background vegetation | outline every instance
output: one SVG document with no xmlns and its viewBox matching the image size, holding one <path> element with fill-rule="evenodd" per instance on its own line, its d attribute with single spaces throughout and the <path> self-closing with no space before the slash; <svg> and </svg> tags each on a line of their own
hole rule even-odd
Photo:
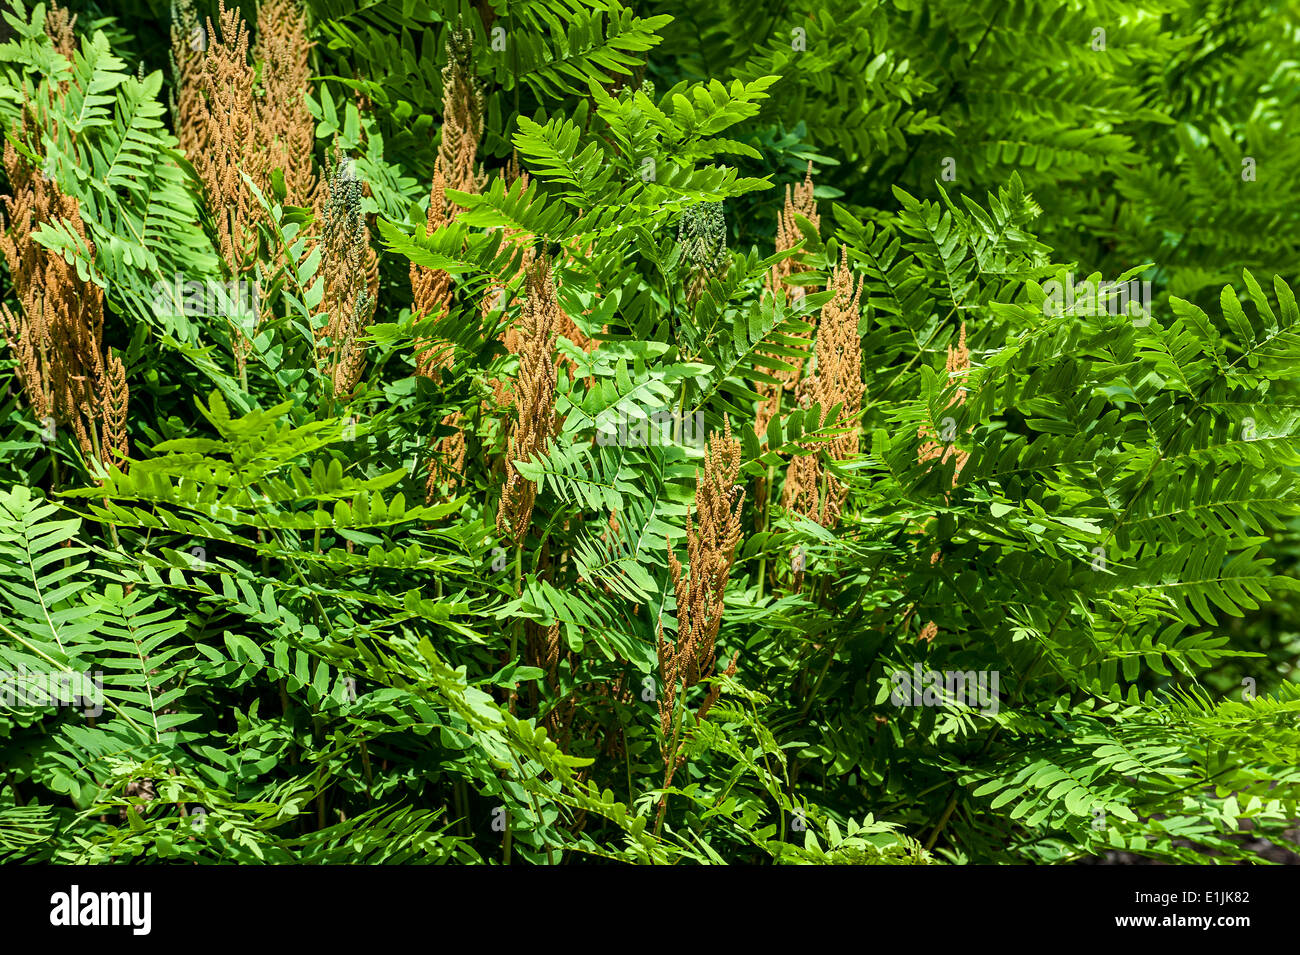
<svg viewBox="0 0 1300 955">
<path fill-rule="evenodd" d="M 1120 852 L 1167 861 L 1254 861 L 1291 844 L 1300 793 L 1296 606 L 1300 231 L 1300 63 L 1294 2 L 1162 0 L 735 0 L 620 4 L 617 0 L 273 0 L 231 8 L 140 0 L 57 7 L 5 0 L 0 105 L 4 128 L 2 439 L 0 443 L 0 662 L 11 697 L 0 709 L 0 858 L 31 861 L 341 862 L 1064 863 Z M 926 671 L 986 679 L 993 701 L 923 693 L 899 695 L 898 675 Z M 102 709 L 63 686 L 51 702 L 11 692 L 51 676 L 102 673 Z M 1149 312 L 1072 291 L 1150 285 Z"/>
</svg>

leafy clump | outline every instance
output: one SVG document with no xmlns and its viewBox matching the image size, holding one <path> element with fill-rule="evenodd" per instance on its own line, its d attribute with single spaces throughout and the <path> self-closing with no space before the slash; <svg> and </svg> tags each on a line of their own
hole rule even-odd
<svg viewBox="0 0 1300 955">
<path fill-rule="evenodd" d="M 845 0 L 641 5 L 589 0 L 447 7 L 382 0 L 350 13 L 314 0 L 267 0 L 252 23 L 225 4 L 177 3 L 167 35 L 110 5 L 87 15 L 6 0 L 0 91 L 5 147 L 0 583 L 0 859 L 50 862 L 1035 864 L 1138 857 L 1175 862 L 1260 861 L 1260 845 L 1291 851 L 1300 797 L 1297 611 L 1300 321 L 1294 106 L 1300 59 L 1284 5 L 1048 4 L 1037 17 L 1012 17 L 997 3 L 883 4 Z"/>
</svg>

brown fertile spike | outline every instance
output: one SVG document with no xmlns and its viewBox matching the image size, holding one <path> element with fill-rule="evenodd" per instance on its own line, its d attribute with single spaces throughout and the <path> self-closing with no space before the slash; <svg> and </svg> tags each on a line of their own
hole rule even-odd
<svg viewBox="0 0 1300 955">
<path fill-rule="evenodd" d="M 806 453 L 796 455 L 791 458 L 782 495 L 782 507 L 806 515 L 818 514 L 819 494 L 818 483 L 821 471 L 820 464 L 820 446 L 809 443 L 800 446 Z M 796 402 L 802 410 L 810 407 L 817 380 L 815 376 L 802 379 L 796 387 Z"/>
<path fill-rule="evenodd" d="M 446 38 L 447 64 L 442 70 L 442 137 L 433 169 L 433 185 L 429 192 L 429 215 L 425 225 L 430 235 L 455 220 L 456 207 L 447 196 L 448 187 L 461 192 L 481 192 L 487 176 L 473 169 L 478 155 L 478 140 L 482 139 L 484 97 L 473 76 L 473 34 L 467 30 L 451 29 Z M 415 313 L 425 318 L 440 316 L 451 307 L 451 275 L 411 263 L 411 289 L 415 297 Z M 416 373 L 428 377 L 451 362 L 451 348 L 433 346 L 426 340 L 416 340 Z"/>
<path fill-rule="evenodd" d="M 810 162 L 803 182 L 792 190 L 787 186 L 785 203 L 777 218 L 777 231 L 775 249 L 778 253 L 788 251 L 804 239 L 793 217 L 798 214 L 808 219 L 815 228 L 820 228 L 820 217 L 813 194 L 812 166 Z M 804 358 L 787 358 L 793 367 L 788 371 L 774 371 L 779 383 L 759 382 L 757 390 L 762 398 L 756 411 L 755 430 L 759 436 L 765 435 L 770 419 L 778 413 L 781 394 L 799 380 L 804 363 Z M 783 290 L 794 300 L 802 299 L 810 287 L 791 285 L 788 280 L 795 273 L 805 271 L 805 267 L 791 259 L 786 259 L 771 268 L 768 278 L 768 287 L 773 296 Z M 796 336 L 809 340 L 810 332 Z"/>
<path fill-rule="evenodd" d="M 442 138 L 435 167 L 426 227 L 429 234 L 453 221 L 457 209 L 445 193 L 450 188 L 465 192 L 480 192 L 487 176 L 475 167 L 478 144 L 483 132 L 483 97 L 472 75 L 472 34 L 454 29 L 447 37 L 448 66 L 441 72 L 444 86 Z M 410 270 L 415 314 L 425 317 L 444 315 L 452 302 L 452 280 L 450 274 L 412 264 Z M 425 499 L 432 500 L 438 481 L 462 469 L 467 449 L 465 434 L 459 430 L 443 439 L 440 456 L 430 457 Z M 438 369 L 448 367 L 454 357 L 452 348 L 416 337 L 416 373 L 430 378 Z M 519 272 L 529 273 L 536 258 L 531 235 L 512 228 L 505 235 L 506 242 L 520 246 Z M 506 307 L 504 281 L 490 286 L 480 307 L 485 317 L 497 307 Z M 522 179 L 524 189 L 528 186 L 528 174 L 520 170 L 516 152 L 504 170 L 508 186 Z M 507 324 L 502 336 L 508 351 L 516 355 L 523 346 L 519 329 Z M 527 494 L 513 473 L 507 477 L 508 494 L 522 503 Z M 563 330 L 577 332 L 572 320 L 561 312 Z M 508 387 L 497 381 L 494 386 L 499 397 L 504 397 Z M 443 422 L 459 426 L 459 414 L 451 414 Z"/>
<path fill-rule="evenodd" d="M 467 450 L 467 442 L 458 413 L 451 413 L 443 422 L 458 427 L 456 432 L 443 438 L 439 456 L 430 457 L 426 484 L 426 501 L 432 501 L 439 480 L 452 477 L 462 470 Z M 452 302 L 452 282 L 448 273 L 423 268 L 412 263 L 411 276 L 417 315 L 443 314 Z M 434 343 L 417 336 L 416 345 L 417 373 L 431 378 L 437 369 L 448 367 L 455 356 L 451 345 Z M 435 166 L 435 180 L 431 195 L 428 228 L 430 234 L 438 227 L 451 222 L 453 210 L 445 198 L 441 161 Z M 496 282 L 488 286 L 480 303 L 480 313 L 484 319 L 497 309 L 507 307 L 505 283 Z M 535 260 L 535 252 L 531 236 L 521 230 L 506 230 L 506 241 L 523 246 L 519 270 L 527 274 Z M 518 354 L 523 344 L 517 325 L 505 324 L 500 338 L 510 354 Z M 498 407 L 503 407 L 513 401 L 508 384 L 491 379 Z M 561 312 L 562 333 L 580 334 L 569 316 Z"/>
<path fill-rule="evenodd" d="M 957 392 L 953 403 L 964 403 L 966 396 L 966 390 L 964 386 L 964 379 L 971 367 L 970 354 L 966 344 L 966 327 L 964 321 L 960 326 L 958 342 L 956 346 L 949 346 L 946 365 L 947 370 L 951 378 L 956 378 L 962 385 Z"/>
<path fill-rule="evenodd" d="M 687 550 L 689 570 L 685 572 L 670 545 L 670 571 L 676 589 L 678 632 L 675 669 L 689 689 L 712 672 L 715 639 L 721 624 L 723 599 L 736 546 L 740 538 L 740 516 L 745 493 L 736 483 L 740 462 L 740 443 L 732 438 L 728 420 L 723 437 L 715 436 L 711 439 L 706 455 L 704 471 L 697 478 L 695 513 L 687 517 Z"/>
<path fill-rule="evenodd" d="M 6 306 L 3 310 L 3 335 L 18 363 L 18 377 L 38 419 L 69 427 L 78 439 L 84 457 L 109 461 L 112 450 L 98 448 L 101 416 L 122 422 L 124 435 L 126 396 L 125 379 L 118 366 L 106 367 L 102 351 L 103 291 L 93 281 L 80 279 L 75 265 L 35 241 L 33 233 L 42 226 L 59 222 L 63 230 L 75 236 L 80 247 L 93 259 L 95 252 L 75 199 L 63 194 L 55 183 L 27 165 L 10 142 L 6 142 L 2 160 L 14 195 L 4 197 L 5 215 L 0 216 L 0 252 L 5 260 L 20 308 L 17 315 Z"/>
<path fill-rule="evenodd" d="M 376 217 L 372 215 L 367 218 L 367 244 L 365 250 L 363 265 L 363 282 L 366 294 L 366 306 L 362 316 L 362 325 L 368 324 L 373 320 L 377 307 L 377 299 L 379 291 L 380 275 L 379 263 L 380 255 L 373 245 L 369 243 L 370 227 Z M 366 196 L 370 195 L 369 184 L 366 188 Z"/>
<path fill-rule="evenodd" d="M 216 220 L 220 250 L 230 276 L 238 277 L 249 269 L 256 249 L 256 208 L 250 192 L 242 185 L 241 170 L 260 182 L 264 175 L 262 159 L 252 147 L 257 143 L 257 116 L 253 68 L 248 61 L 248 31 L 237 10 L 227 11 L 221 0 L 219 40 L 210 18 L 207 27 L 208 44 L 202 64 L 202 93 L 199 114 L 206 147 L 194 157 L 195 168 L 204 184 Z"/>
<path fill-rule="evenodd" d="M 121 468 L 129 454 L 129 444 L 127 432 L 127 411 L 129 392 L 123 362 L 116 356 L 110 355 L 107 361 L 106 389 L 103 395 L 101 453 L 105 464 L 114 464 Z"/>
<path fill-rule="evenodd" d="M 228 11 L 220 0 L 220 40 L 209 18 L 207 26 L 207 46 L 203 54 L 197 119 L 202 145 L 192 157 L 197 174 L 203 183 L 216 226 L 219 249 L 229 278 L 241 282 L 255 270 L 260 210 L 250 190 L 246 188 L 240 174 L 246 174 L 255 182 L 266 181 L 266 149 L 259 148 L 257 103 L 254 88 L 255 71 L 248 61 L 248 30 L 238 11 Z M 243 378 L 249 342 L 243 329 L 233 318 L 230 323 L 236 371 Z"/>
<path fill-rule="evenodd" d="M 836 424 L 850 429 L 829 442 L 827 450 L 834 460 L 846 460 L 856 455 L 860 447 L 860 421 L 863 393 L 861 340 L 859 332 L 861 284 L 856 282 L 849 267 L 847 247 L 842 247 L 840 261 L 833 275 L 830 287 L 834 293 L 833 299 L 824 306 L 818 326 L 815 354 L 817 365 L 817 383 L 813 390 L 814 400 L 820 404 L 824 417 L 837 402 L 843 405 L 841 415 Z M 837 478 L 827 473 L 827 492 L 821 506 L 820 522 L 828 526 L 836 524 L 848 490 Z"/>
<path fill-rule="evenodd" d="M 181 149 L 193 162 L 206 142 L 202 127 L 203 76 L 205 59 L 203 53 L 207 45 L 207 35 L 193 7 L 192 0 L 179 0 L 174 6 L 171 27 L 171 59 L 175 89 L 174 112 L 174 127 Z"/>
<path fill-rule="evenodd" d="M 51 3 L 45 17 L 44 30 L 53 43 L 55 50 L 71 63 L 76 46 L 74 29 L 77 17 L 56 3 Z"/>
<path fill-rule="evenodd" d="M 545 453 L 547 443 L 554 433 L 555 420 L 554 405 L 557 381 L 554 360 L 554 338 L 564 316 L 555 293 L 549 258 L 543 257 L 529 269 L 526 279 L 527 295 L 520 324 L 522 344 L 519 353 L 519 368 L 514 396 L 517 419 L 510 438 L 507 459 L 507 477 L 497 516 L 498 533 L 520 544 L 526 535 L 536 495 L 536 484 L 517 473 L 515 461 L 530 461 Z"/>
<path fill-rule="evenodd" d="M 456 208 L 446 196 L 447 189 L 478 193 L 487 177 L 475 170 L 478 145 L 483 133 L 483 95 L 474 78 L 472 70 L 473 33 L 453 28 L 446 37 L 447 66 L 443 68 L 443 119 L 442 136 L 435 164 L 426 227 L 429 235 L 454 221 Z M 427 318 L 444 315 L 452 301 L 452 279 L 448 273 L 411 264 L 410 273 L 416 316 Z M 450 347 L 434 345 L 426 339 L 416 338 L 416 370 L 421 376 L 431 377 L 437 369 L 447 367 L 454 356 Z"/>
<path fill-rule="evenodd" d="M 374 301 L 367 290 L 362 290 L 359 295 L 353 317 L 347 331 L 346 346 L 339 349 L 337 360 L 332 373 L 333 388 L 335 397 L 344 397 L 352 393 L 363 376 L 365 366 L 366 344 L 360 337 L 370 315 L 374 313 Z"/>
<path fill-rule="evenodd" d="M 366 263 L 369 250 L 369 232 L 361 206 L 364 185 L 353 174 L 350 159 L 337 155 L 333 172 L 326 180 L 327 198 L 323 214 L 321 271 L 324 288 L 322 306 L 328 321 L 317 332 L 318 341 L 326 341 L 324 350 L 335 397 L 340 397 L 350 393 L 359 381 L 364 367 L 365 345 L 360 335 L 373 310 L 373 300 L 369 291 Z"/>
<path fill-rule="evenodd" d="M 956 461 L 951 483 L 954 488 L 969 457 L 969 452 L 954 447 L 951 443 L 941 444 L 933 428 L 928 424 L 924 424 L 918 429 L 917 436 L 923 442 L 918 448 L 918 464 L 938 459 L 941 465 L 951 458 Z M 955 346 L 949 346 L 947 350 L 946 368 L 951 380 L 957 380 L 959 387 L 948 405 L 950 409 L 966 401 L 966 392 L 964 381 L 971 367 L 970 354 L 966 344 L 966 327 L 963 321 L 960 327 L 958 341 Z"/>
<path fill-rule="evenodd" d="M 848 263 L 848 248 L 843 246 L 839 264 L 833 274 L 831 285 L 834 295 L 822 310 L 815 349 L 818 383 L 813 395 L 827 412 L 834 403 L 843 402 L 843 421 L 852 422 L 861 410 L 863 390 L 861 366 L 862 353 L 859 332 L 861 284 L 855 282 Z M 833 443 L 836 459 L 846 459 L 858 451 L 859 434 L 855 429 L 848 434 L 837 437 Z"/>
<path fill-rule="evenodd" d="M 16 316 L 6 304 L 0 310 L 4 320 L 3 335 L 17 363 L 16 374 L 36 418 L 42 420 L 52 417 L 53 397 L 44 370 L 47 365 L 46 358 L 41 347 L 48 337 L 43 330 L 32 326 L 22 308 Z M 38 320 L 44 318 L 43 311 L 37 314 Z"/>
<path fill-rule="evenodd" d="M 505 231 L 504 242 L 522 249 L 521 258 L 516 275 L 527 270 L 535 259 L 535 237 L 522 229 L 510 228 Z M 530 185 L 530 177 L 528 171 L 521 168 L 516 150 L 513 154 L 504 171 L 507 188 L 513 189 L 518 182 L 520 191 L 527 191 Z"/>
<path fill-rule="evenodd" d="M 735 549 L 740 537 L 740 517 L 745 493 L 736 483 L 740 465 L 740 443 L 732 438 L 728 419 L 722 439 L 714 436 L 709 445 L 705 469 L 697 485 L 696 512 L 699 522 L 694 534 L 688 517 L 688 554 L 691 569 L 689 628 L 696 651 L 695 665 L 687 672 L 695 677 L 688 685 L 711 672 L 714 659 L 714 642 L 721 624 L 724 593 Z"/>
<path fill-rule="evenodd" d="M 268 183 L 271 168 L 283 170 L 287 204 L 310 208 L 315 204 L 319 181 L 311 160 L 315 142 L 315 123 L 306 106 L 306 97 L 310 88 L 309 56 L 314 43 L 308 41 L 305 17 L 296 0 L 265 0 L 258 11 L 258 37 L 256 55 L 263 63 L 263 97 L 260 104 L 258 131 L 260 142 L 268 153 L 265 163 Z"/>
<path fill-rule="evenodd" d="M 697 475 L 695 511 L 686 518 L 688 567 L 684 568 L 670 544 L 668 558 L 676 596 L 677 640 L 668 639 L 660 622 L 658 630 L 657 653 L 663 692 L 658 699 L 667 787 L 684 756 L 671 748 L 677 695 L 714 674 L 716 638 L 722 622 L 725 591 L 741 532 L 740 520 L 745 494 L 737 483 L 741 454 L 740 443 L 732 437 L 728 419 L 722 436 L 714 435 L 708 444 L 703 472 Z M 718 697 L 712 689 L 699 713 L 701 719 Z M 726 671 L 733 675 L 736 657 Z"/>
<path fill-rule="evenodd" d="M 666 638 L 661 621 L 658 626 L 657 657 L 660 677 L 661 691 L 657 699 L 662 739 L 662 755 L 670 778 L 674 768 L 670 744 L 679 676 L 678 669 L 680 660 L 677 643 Z M 681 566 L 671 548 L 669 554 L 669 566 L 675 581 L 681 573 Z"/>
<path fill-rule="evenodd" d="M 722 688 L 720 684 L 715 682 L 709 689 L 705 700 L 697 712 L 696 716 L 697 720 L 702 720 L 716 703 L 721 696 Z M 739 654 L 738 649 L 733 654 L 723 674 L 727 677 L 733 677 L 736 671 Z"/>
<path fill-rule="evenodd" d="M 819 319 L 815 348 L 816 372 L 802 400 L 820 405 L 823 425 L 829 424 L 826 417 L 835 404 L 842 404 L 842 411 L 835 424 L 850 429 L 822 445 L 833 460 L 845 460 L 857 454 L 860 446 L 860 420 L 863 394 L 861 341 L 859 331 L 861 285 L 852 276 L 845 246 L 829 286 L 835 295 L 823 308 Z M 834 475 L 821 469 L 819 457 L 815 453 L 795 457 L 791 463 L 783 496 L 783 504 L 829 527 L 837 524 L 848 490 Z M 819 493 L 823 483 L 825 494 Z"/>
<path fill-rule="evenodd" d="M 48 253 L 31 238 L 38 225 L 38 203 L 48 215 L 43 178 L 32 174 L 23 163 L 11 141 L 6 140 L 3 154 L 4 164 L 14 195 L 3 197 L 7 219 L 0 217 L 0 248 L 20 302 L 17 316 L 6 305 L 3 310 L 5 338 L 18 363 L 18 377 L 38 420 L 53 415 L 54 401 L 48 368 L 51 337 L 47 319 L 55 317 L 45 310 L 40 284 L 45 277 Z"/>
<path fill-rule="evenodd" d="M 441 73 L 443 84 L 443 126 L 438 158 L 444 169 L 448 188 L 465 193 L 478 193 L 487 179 L 476 167 L 477 149 L 483 133 L 484 96 L 473 74 L 473 33 L 455 27 L 447 34 L 446 45 L 448 63 Z"/>
<path fill-rule="evenodd" d="M 424 267 L 412 262 L 410 268 L 414 313 L 421 318 L 441 317 L 452 304 L 452 280 L 449 273 Z M 429 235 L 452 222 L 451 211 L 445 196 L 446 181 L 440 160 L 436 165 L 426 226 Z M 437 345 L 422 337 L 416 339 L 416 370 L 421 376 L 432 377 L 436 370 L 446 366 L 452 358 L 452 351 L 447 345 Z"/>
<path fill-rule="evenodd" d="M 792 190 L 787 186 L 784 207 L 778 215 L 775 249 L 778 253 L 788 251 L 798 245 L 803 239 L 803 234 L 799 229 L 795 219 L 796 214 L 808 219 L 815 229 L 820 227 L 820 217 L 813 194 L 812 165 L 810 161 L 804 181 Z M 770 268 L 768 285 L 773 294 L 783 289 L 793 295 L 802 294 L 803 287 L 790 285 L 787 280 L 796 273 L 805 271 L 805 267 L 791 259 L 786 259 Z"/>
</svg>

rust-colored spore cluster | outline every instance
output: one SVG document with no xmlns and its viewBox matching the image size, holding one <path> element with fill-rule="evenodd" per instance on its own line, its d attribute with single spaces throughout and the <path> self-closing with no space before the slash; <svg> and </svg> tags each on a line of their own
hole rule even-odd
<svg viewBox="0 0 1300 955">
<path fill-rule="evenodd" d="M 76 435 L 84 460 L 124 469 L 129 451 L 127 420 L 129 393 L 124 363 L 103 347 L 104 293 L 88 274 L 84 279 L 78 266 L 35 240 L 36 231 L 50 226 L 70 236 L 92 261 L 96 252 L 75 198 L 63 193 L 58 184 L 20 154 L 12 141 L 26 134 L 27 117 L 4 143 L 3 163 L 12 194 L 3 197 L 4 213 L 0 217 L 0 246 L 19 305 L 17 314 L 7 305 L 0 309 L 0 330 L 17 364 L 17 376 L 32 411 L 45 429 L 67 427 Z M 45 16 L 44 30 L 58 53 L 71 62 L 76 48 L 74 29 L 77 18 L 53 3 Z M 51 95 L 61 101 L 68 93 L 72 81 L 64 81 Z"/>
<path fill-rule="evenodd" d="M 784 208 L 778 213 L 775 249 L 778 253 L 791 251 L 804 238 L 795 220 L 796 214 L 805 217 L 817 230 L 820 226 L 820 216 L 813 194 L 812 163 L 810 162 L 803 182 L 792 188 L 787 184 Z M 786 390 L 795 387 L 801 376 L 804 362 L 803 358 L 786 359 L 793 367 L 787 371 L 779 370 L 774 373 L 778 383 L 760 382 L 757 389 L 762 399 L 757 408 L 754 428 L 758 435 L 764 435 L 772 418 L 779 412 L 781 397 Z M 789 278 L 807 269 L 793 258 L 788 258 L 771 267 L 767 283 L 770 293 L 774 296 L 783 291 L 792 298 L 802 298 L 810 287 L 790 284 Z M 807 340 L 810 332 L 795 336 Z"/>
<path fill-rule="evenodd" d="M 426 226 L 429 235 L 453 222 L 457 208 L 447 195 L 448 189 L 469 193 L 480 192 L 487 179 L 476 159 L 483 130 L 483 94 L 475 78 L 473 66 L 473 33 L 455 27 L 448 32 L 445 44 L 448 62 L 441 72 L 443 84 L 443 127 L 432 180 Z M 413 295 L 413 310 L 418 319 L 439 318 L 447 313 L 453 301 L 453 282 L 449 273 L 412 263 L 409 272 Z M 442 440 L 437 453 L 429 459 L 425 498 L 433 498 L 439 481 L 454 478 L 464 467 L 468 444 L 457 411 L 442 419 L 442 424 L 456 429 Z M 450 365 L 454 356 L 451 346 L 418 336 L 415 343 L 416 374 L 431 378 Z"/>
<path fill-rule="evenodd" d="M 200 178 L 216 228 L 218 248 L 228 279 L 248 283 L 256 271 L 263 211 L 242 177 L 246 175 L 271 201 L 273 172 L 283 173 L 286 204 L 312 209 L 314 217 L 309 236 L 316 241 L 326 196 L 314 163 L 315 124 L 305 102 L 310 86 L 309 43 L 305 15 L 296 0 L 268 0 L 259 8 L 257 42 L 251 62 L 249 29 L 237 8 L 229 11 L 221 0 L 217 27 L 209 17 L 204 29 L 188 2 L 178 6 L 173 17 L 171 54 L 176 78 L 177 136 Z M 252 316 L 230 316 L 231 340 L 237 374 L 244 379 L 250 342 L 267 316 L 265 312 Z M 368 244 L 365 250 L 369 308 L 373 311 L 378 258 Z M 282 249 L 275 255 L 278 267 L 287 265 Z"/>
<path fill-rule="evenodd" d="M 311 77 L 309 57 L 314 44 L 308 41 L 306 23 L 296 0 L 264 0 L 258 11 L 256 58 L 263 63 L 262 90 L 259 106 L 259 138 L 267 153 L 265 164 L 268 170 L 283 170 L 287 204 L 319 210 L 320 184 L 311 157 L 314 150 L 315 124 L 305 104 Z"/>
<path fill-rule="evenodd" d="M 942 465 L 951 458 L 956 460 L 951 484 L 955 487 L 969 457 L 969 452 L 957 448 L 950 442 L 940 443 L 934 429 L 928 424 L 923 424 L 918 430 L 917 436 L 923 442 L 918 448 L 918 464 L 936 460 Z M 966 325 L 961 323 L 957 345 L 948 347 L 946 367 L 950 380 L 963 381 L 971 366 L 969 351 L 966 344 Z M 966 399 L 966 389 L 960 386 L 948 405 L 949 409 L 964 403 Z"/>
<path fill-rule="evenodd" d="M 825 451 L 833 460 L 845 460 L 857 454 L 860 447 L 859 419 L 861 415 L 863 394 L 861 341 L 859 333 L 861 283 L 853 277 L 845 246 L 831 280 L 832 299 L 823 307 L 818 325 L 814 351 L 815 373 L 798 397 L 805 407 L 814 402 L 821 406 L 822 426 L 833 425 L 847 429 L 824 444 Z M 836 525 L 848 492 L 847 486 L 832 474 L 822 468 L 818 453 L 798 455 L 791 461 L 783 496 L 783 505 L 828 526 Z M 835 404 L 841 404 L 840 416 L 833 423 L 827 419 Z"/>
<path fill-rule="evenodd" d="M 725 590 L 741 533 L 741 513 L 746 492 L 737 484 L 741 454 L 740 442 L 733 438 L 728 420 L 721 436 L 715 434 L 709 442 L 703 471 L 697 478 L 694 514 L 687 517 L 687 564 L 684 568 L 670 545 L 669 566 L 676 594 L 677 639 L 667 637 L 660 623 L 657 649 L 662 691 L 657 700 L 663 737 L 667 787 L 681 762 L 680 754 L 671 751 L 677 696 L 714 674 L 716 642 L 723 616 Z M 718 699 L 720 689 L 713 686 L 696 716 L 702 718 Z M 737 659 L 734 655 L 725 674 L 734 675 Z"/>
<path fill-rule="evenodd" d="M 230 276 L 239 276 L 251 269 L 258 241 L 254 226 L 258 215 L 255 199 L 241 180 L 241 170 L 256 181 L 261 179 L 265 170 L 265 155 L 252 147 L 259 139 L 257 103 L 255 92 L 255 69 L 248 61 L 249 33 L 238 9 L 228 11 L 221 0 L 218 33 L 209 17 L 207 24 L 207 44 L 202 65 L 196 124 L 200 147 L 191 158 L 208 195 L 216 226 L 219 249 Z"/>
<path fill-rule="evenodd" d="M 507 474 L 496 521 L 499 534 L 520 543 L 527 532 L 536 495 L 536 484 L 519 474 L 515 466 L 515 461 L 529 461 L 545 453 L 547 443 L 554 433 L 555 423 L 554 405 L 557 382 L 553 340 L 562 324 L 563 313 L 556 296 L 549 258 L 542 257 L 529 268 L 526 278 L 527 294 L 519 327 L 521 341 L 518 376 L 513 394 L 516 418 L 509 442 L 507 457 Z"/>
<path fill-rule="evenodd" d="M 472 51 L 473 36 L 467 30 L 450 30 L 445 44 L 449 63 L 442 69 L 443 91 L 443 128 L 434 170 L 426 228 L 429 234 L 452 223 L 457 209 L 446 194 L 448 189 L 471 193 L 480 191 L 486 178 L 477 166 L 477 152 L 483 129 L 483 95 L 474 78 Z M 411 263 L 410 271 L 415 313 L 425 318 L 443 315 L 452 303 L 452 280 L 448 273 Z M 451 361 L 451 348 L 420 340 L 416 347 L 417 373 L 430 377 L 440 368 L 446 367 Z"/>
</svg>

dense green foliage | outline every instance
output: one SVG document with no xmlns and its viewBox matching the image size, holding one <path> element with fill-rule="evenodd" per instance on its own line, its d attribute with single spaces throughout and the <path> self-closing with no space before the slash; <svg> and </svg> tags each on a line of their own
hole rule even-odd
<svg viewBox="0 0 1300 955">
<path fill-rule="evenodd" d="M 1283 845 L 1300 812 L 1297 577 L 1300 443 L 1300 142 L 1300 44 L 1294 3 L 1077 0 L 738 0 L 622 4 L 615 0 L 306 0 L 317 169 L 350 156 L 380 270 L 359 385 L 337 394 L 320 356 L 329 298 L 311 210 L 245 179 L 258 218 L 256 274 L 271 309 L 236 364 L 237 322 L 160 302 L 158 287 L 231 279 L 200 173 L 179 148 L 168 14 L 161 0 L 75 6 L 78 50 L 69 62 L 44 30 L 45 9 L 6 0 L 0 104 L 7 139 L 79 206 L 87 235 L 48 224 L 35 237 L 104 291 L 104 342 L 127 368 L 131 460 L 105 472 L 64 428 L 45 434 L 6 349 L 0 449 L 0 672 L 103 674 L 103 712 L 43 704 L 0 708 L 0 858 L 61 861 L 340 862 L 1071 862 L 1117 849 L 1171 861 L 1251 859 L 1240 832 Z M 741 537 L 727 581 L 715 672 L 683 692 L 682 763 L 666 790 L 658 646 L 680 624 L 669 554 L 683 561 L 705 448 L 680 434 L 647 441 L 612 439 L 667 408 L 740 441 Z M 842 253 L 859 281 L 862 398 L 853 422 L 787 394 L 771 425 L 755 427 L 760 391 L 806 357 Z M 519 247 L 503 236 L 535 236 L 571 329 L 554 344 L 554 428 L 541 455 L 510 462 L 521 354 L 501 341 L 529 305 Z M 442 129 L 449 37 L 458 26 L 473 33 L 473 69 L 483 94 L 482 189 L 455 193 L 457 222 L 424 231 Z M 897 675 L 916 670 L 993 676 L 996 704 L 897 705 Z M 780 505 L 790 462 L 811 455 L 848 496 L 835 521 Z M 1072 281 L 1151 282 L 1150 319 L 1052 292 Z M 783 194 L 812 162 L 821 227 L 800 216 L 798 246 L 775 252 Z M 514 466 L 537 498 L 520 544 L 497 530 L 502 490 Z M 445 315 L 414 314 L 410 264 L 454 278 Z M 417 341 L 451 349 L 442 373 L 416 374 Z M 766 279 L 785 258 L 805 269 L 774 294 Z M 839 461 L 830 453 L 846 430 L 860 434 L 859 453 Z M 945 372 L 964 326 L 969 371 Z M 559 643 L 551 670 L 531 647 L 549 633 Z M 926 433 L 959 453 L 917 454 Z M 463 429 L 463 465 L 444 450 Z M 443 478 L 425 495 L 431 455 Z"/>
</svg>

